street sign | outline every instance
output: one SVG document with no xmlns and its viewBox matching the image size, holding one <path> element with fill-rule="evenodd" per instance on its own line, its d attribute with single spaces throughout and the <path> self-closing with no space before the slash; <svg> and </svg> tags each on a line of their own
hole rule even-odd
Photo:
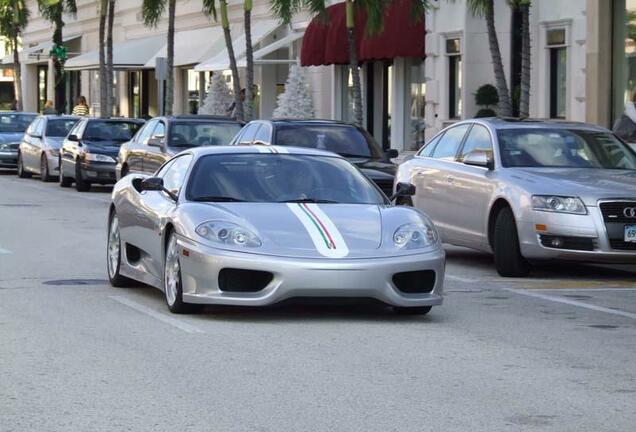
<svg viewBox="0 0 636 432">
<path fill-rule="evenodd" d="M 156 80 L 161 81 L 166 80 L 167 74 L 167 59 L 164 57 L 156 57 L 155 60 L 155 76 Z"/>
</svg>

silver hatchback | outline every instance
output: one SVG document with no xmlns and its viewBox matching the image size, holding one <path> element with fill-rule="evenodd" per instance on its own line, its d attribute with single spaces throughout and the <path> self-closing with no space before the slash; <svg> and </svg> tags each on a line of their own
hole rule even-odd
<svg viewBox="0 0 636 432">
<path fill-rule="evenodd" d="M 442 131 L 424 146 L 415 157 L 399 167 L 396 182 L 413 183 L 416 187 L 416 195 L 403 201 L 425 211 L 435 223 L 444 242 L 494 253 L 496 268 L 502 276 L 517 277 L 526 275 L 530 269 L 529 261 L 559 259 L 591 262 L 636 263 L 636 152 L 606 129 L 581 123 L 517 121 L 498 119 L 478 119 L 458 123 Z"/>
</svg>

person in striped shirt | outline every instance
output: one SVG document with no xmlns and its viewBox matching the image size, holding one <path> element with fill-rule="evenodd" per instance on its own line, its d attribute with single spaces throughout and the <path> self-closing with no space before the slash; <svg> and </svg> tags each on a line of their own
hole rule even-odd
<svg viewBox="0 0 636 432">
<path fill-rule="evenodd" d="M 75 105 L 72 111 L 72 115 L 81 116 L 88 116 L 89 114 L 89 108 L 87 104 L 86 98 L 83 96 L 79 96 Z"/>
</svg>

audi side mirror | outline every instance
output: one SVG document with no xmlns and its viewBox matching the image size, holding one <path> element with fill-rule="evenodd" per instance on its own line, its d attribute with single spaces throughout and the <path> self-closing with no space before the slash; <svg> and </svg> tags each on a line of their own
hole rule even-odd
<svg viewBox="0 0 636 432">
<path fill-rule="evenodd" d="M 397 150 L 395 149 L 389 149 L 387 150 L 386 150 L 385 154 L 387 158 L 392 159 L 397 158 L 399 154 Z"/>
<path fill-rule="evenodd" d="M 486 168 L 489 170 L 494 170 L 494 162 L 488 153 L 480 150 L 474 150 L 466 155 L 463 160 L 464 165 L 476 166 Z"/>
<path fill-rule="evenodd" d="M 164 136 L 154 136 L 150 138 L 149 138 L 147 142 L 148 146 L 163 148 Z"/>
<path fill-rule="evenodd" d="M 412 183 L 401 182 L 396 185 L 396 190 L 394 194 L 390 198 L 390 202 L 394 201 L 398 197 L 410 196 L 414 196 L 416 193 L 416 188 Z"/>
<path fill-rule="evenodd" d="M 70 141 L 74 142 L 78 142 L 80 141 L 78 136 L 75 134 L 70 134 L 69 136 L 68 134 L 67 140 Z"/>
</svg>

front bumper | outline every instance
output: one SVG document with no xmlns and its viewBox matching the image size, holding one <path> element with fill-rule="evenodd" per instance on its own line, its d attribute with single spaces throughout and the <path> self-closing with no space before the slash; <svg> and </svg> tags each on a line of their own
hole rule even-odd
<svg viewBox="0 0 636 432">
<path fill-rule="evenodd" d="M 17 168 L 18 155 L 17 151 L 13 152 L 14 151 L 0 151 L 0 168 Z"/>
<path fill-rule="evenodd" d="M 636 251 L 618 250 L 612 248 L 610 242 L 606 225 L 599 207 L 588 206 L 588 215 L 575 215 L 534 211 L 530 213 L 531 217 L 519 221 L 518 227 L 521 253 L 525 258 L 533 260 L 546 260 L 553 259 L 597 263 L 632 264 L 636 262 Z M 578 250 L 547 247 L 540 242 L 540 235 L 560 236 L 587 240 L 593 245 L 591 250 Z M 547 231 L 537 231 L 536 224 L 545 225 Z"/>
<path fill-rule="evenodd" d="M 393 306 L 410 307 L 442 305 L 442 300 L 445 265 L 445 254 L 441 248 L 417 255 L 366 259 L 301 259 L 259 255 L 214 249 L 180 237 L 178 241 L 182 272 L 183 300 L 189 303 L 263 306 L 277 303 L 290 298 L 317 297 L 372 298 Z M 273 279 L 262 290 L 255 292 L 229 292 L 219 290 L 218 273 L 225 268 L 265 271 L 273 273 Z M 436 275 L 434 287 L 429 293 L 407 294 L 398 290 L 392 280 L 394 273 L 432 269 Z M 188 256 L 184 256 L 184 248 Z"/>
<path fill-rule="evenodd" d="M 116 183 L 116 172 L 115 174 L 116 163 L 102 162 L 91 162 L 83 161 L 81 164 L 82 173 L 86 181 L 105 184 L 110 183 Z"/>
</svg>

